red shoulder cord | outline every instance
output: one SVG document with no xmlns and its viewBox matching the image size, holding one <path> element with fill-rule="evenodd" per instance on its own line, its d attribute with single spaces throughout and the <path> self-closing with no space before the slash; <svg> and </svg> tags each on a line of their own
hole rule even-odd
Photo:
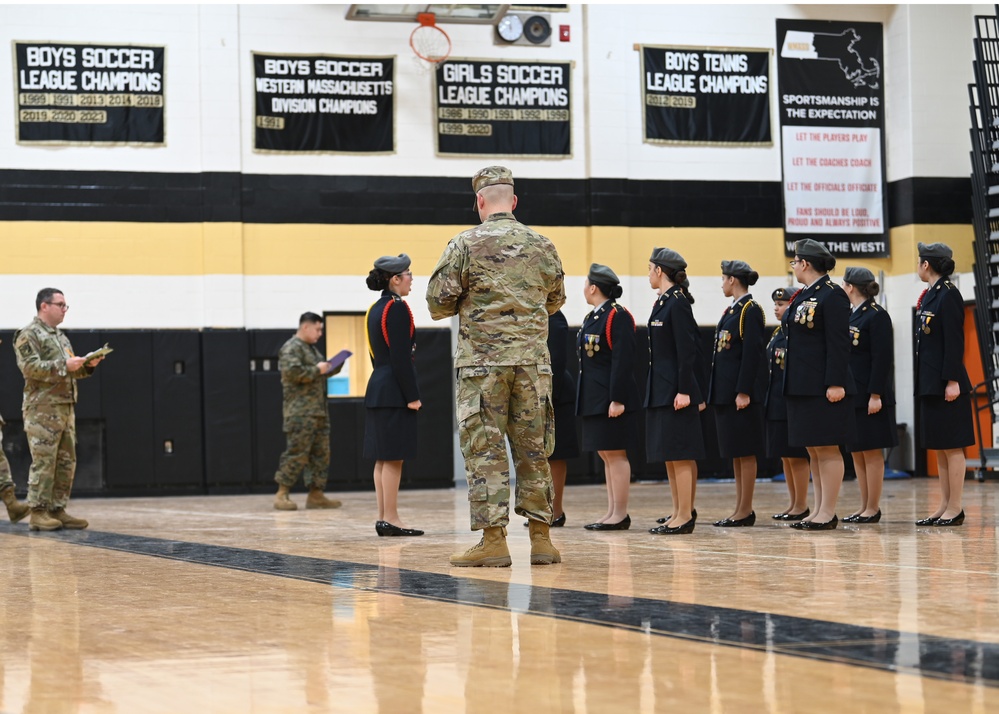
<svg viewBox="0 0 999 714">
<path fill-rule="evenodd" d="M 624 312 L 632 319 L 633 329 L 636 329 L 633 317 L 630 314 L 625 308 L 616 305 L 610 309 L 605 330 L 605 335 L 608 349 L 613 349 L 612 344 L 611 327 L 613 320 L 618 308 Z"/>
<path fill-rule="evenodd" d="M 804 288 L 798 288 L 792 295 L 789 301 L 789 304 L 794 301 L 794 300 L 802 290 Z"/>
<path fill-rule="evenodd" d="M 914 309 L 918 312 L 920 309 L 925 296 L 928 291 L 928 287 L 921 292 L 918 298 Z"/>
<path fill-rule="evenodd" d="M 394 299 L 387 302 L 382 314 L 380 324 L 383 337 L 387 346 L 390 346 L 390 342 L 387 327 L 387 321 L 389 310 L 395 301 Z M 415 325 L 413 315 L 407 303 L 400 300 L 406 308 L 409 315 L 410 329 L 410 337 L 412 338 L 415 332 Z"/>
</svg>

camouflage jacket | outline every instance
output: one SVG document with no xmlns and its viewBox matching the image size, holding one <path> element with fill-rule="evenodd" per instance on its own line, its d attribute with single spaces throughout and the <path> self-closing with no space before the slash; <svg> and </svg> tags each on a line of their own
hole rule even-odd
<svg viewBox="0 0 999 714">
<path fill-rule="evenodd" d="M 434 320 L 459 315 L 458 338 L 455 366 L 495 366 L 551 363 L 547 345 L 548 315 L 555 313 L 565 302 L 563 266 L 552 242 L 516 220 L 510 212 L 491 214 L 481 225 L 461 233 L 450 241 L 432 274 L 427 291 L 427 304 Z"/>
<path fill-rule="evenodd" d="M 283 414 L 285 425 L 291 420 L 302 417 L 315 417 L 328 418 L 327 396 L 326 391 L 327 377 L 321 374 L 316 364 L 325 359 L 316 347 L 305 342 L 295 335 L 280 348 L 278 365 L 280 371 L 283 390 Z"/>
<path fill-rule="evenodd" d="M 67 373 L 66 362 L 68 358 L 75 356 L 67 336 L 56 327 L 51 327 L 35 316 L 30 324 L 14 333 L 14 347 L 17 363 L 24 377 L 23 408 L 57 404 L 74 404 L 77 400 L 76 380 L 90 376 L 95 369 L 84 366 L 74 372 Z"/>
</svg>

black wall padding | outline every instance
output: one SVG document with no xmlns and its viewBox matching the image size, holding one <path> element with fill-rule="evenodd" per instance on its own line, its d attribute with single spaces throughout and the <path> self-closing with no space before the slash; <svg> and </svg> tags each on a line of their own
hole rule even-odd
<svg viewBox="0 0 999 714">
<path fill-rule="evenodd" d="M 253 423 L 253 477 L 251 483 L 258 490 L 276 490 L 273 479 L 281 454 L 285 447 L 282 408 L 282 390 L 277 361 L 280 347 L 294 335 L 294 330 L 258 330 L 250 332 L 250 357 L 253 367 L 250 374 Z"/>
<path fill-rule="evenodd" d="M 205 330 L 201 335 L 201 385 L 203 397 L 204 473 L 208 491 L 247 486 L 252 480 L 253 475 L 251 390 L 249 349 L 250 337 L 246 330 Z"/>
<path fill-rule="evenodd" d="M 132 493 L 139 489 L 155 489 L 158 485 L 155 478 L 154 437 L 153 337 L 149 331 L 124 331 L 104 331 L 100 337 L 116 350 L 97 368 L 101 371 L 100 387 L 105 430 L 106 460 L 106 485 L 109 490 L 122 489 Z"/>
<path fill-rule="evenodd" d="M 170 330 L 152 332 L 153 357 L 151 366 L 153 371 L 154 445 L 155 484 L 164 489 L 200 490 L 204 486 L 202 428 L 202 383 L 200 349 L 201 334 L 193 331 Z"/>
</svg>

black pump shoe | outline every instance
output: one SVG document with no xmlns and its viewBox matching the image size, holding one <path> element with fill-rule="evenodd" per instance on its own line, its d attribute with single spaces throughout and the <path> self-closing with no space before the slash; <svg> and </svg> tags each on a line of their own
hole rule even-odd
<svg viewBox="0 0 999 714">
<path fill-rule="evenodd" d="M 658 535 L 688 534 L 693 532 L 696 519 L 693 517 L 681 526 L 671 527 L 667 525 L 663 525 L 650 529 L 648 533 Z"/>
<path fill-rule="evenodd" d="M 756 517 L 755 511 L 751 511 L 749 515 L 740 519 L 734 519 L 726 518 L 716 522 L 712 525 L 720 527 L 749 527 L 755 525 Z"/>
<path fill-rule="evenodd" d="M 861 522 L 862 517 L 860 513 L 856 513 L 843 518 L 842 522 L 846 523 L 850 523 Z"/>
<path fill-rule="evenodd" d="M 594 523 L 584 526 L 586 529 L 599 531 L 618 530 L 629 530 L 631 523 L 630 515 L 626 515 L 624 519 L 617 523 Z"/>
<path fill-rule="evenodd" d="M 933 526 L 938 527 L 959 526 L 963 524 L 965 520 L 965 513 L 963 509 L 957 516 L 947 519 L 938 518 L 933 524 Z"/>
<path fill-rule="evenodd" d="M 402 528 L 394 525 L 386 521 L 377 521 L 375 526 L 378 536 L 420 536 L 424 535 L 424 531 L 415 529 Z"/>
<path fill-rule="evenodd" d="M 837 528 L 838 523 L 838 519 L 835 514 L 832 519 L 824 523 L 818 523 L 814 521 L 799 521 L 791 524 L 791 527 L 800 530 L 832 530 Z"/>
<path fill-rule="evenodd" d="M 665 524 L 670 520 L 671 516 L 667 516 L 656 519 L 656 522 L 660 524 Z M 692 509 L 692 517 L 696 522 L 697 514 L 696 509 Z"/>
<path fill-rule="evenodd" d="M 806 517 L 810 515 L 810 509 L 806 508 L 803 512 L 796 514 L 790 514 L 792 513 L 784 514 L 783 520 L 790 521 L 800 521 Z"/>
<path fill-rule="evenodd" d="M 564 510 L 563 513 L 550 524 L 550 527 L 564 527 L 566 522 L 566 516 Z M 523 523 L 524 527 L 529 527 L 530 519 Z"/>
<path fill-rule="evenodd" d="M 877 523 L 881 520 L 882 514 L 880 508 L 874 515 L 870 516 L 857 516 L 852 522 L 860 524 L 873 524 Z"/>
<path fill-rule="evenodd" d="M 940 518 L 931 516 L 926 518 L 915 521 L 915 525 L 920 526 L 934 526 L 939 519 Z"/>
</svg>

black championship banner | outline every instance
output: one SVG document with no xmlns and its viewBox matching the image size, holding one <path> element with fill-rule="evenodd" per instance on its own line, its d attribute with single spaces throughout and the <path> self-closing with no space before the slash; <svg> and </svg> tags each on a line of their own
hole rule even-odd
<svg viewBox="0 0 999 714">
<path fill-rule="evenodd" d="M 395 149 L 394 134 L 394 57 L 359 57 L 316 55 L 280 55 L 253 53 L 255 88 L 255 131 L 254 150 L 264 152 L 393 153 Z"/>
<path fill-rule="evenodd" d="M 793 241 L 810 237 L 824 244 L 835 256 L 850 258 L 888 257 L 889 251 L 885 165 L 883 35 L 881 23 L 798 20 L 777 20 L 778 74 L 782 157 L 785 245 L 786 255 L 793 254 Z"/>
<path fill-rule="evenodd" d="M 645 143 L 762 146 L 772 146 L 770 102 L 770 50 L 641 46 L 644 139 Z"/>
<path fill-rule="evenodd" d="M 571 62 L 497 61 L 450 59 L 435 69 L 435 114 L 437 121 L 437 154 L 554 157 L 571 157 L 571 111 L 570 78 Z"/>
<path fill-rule="evenodd" d="M 164 145 L 164 48 L 152 46 L 76 44 L 14 41 L 17 133 L 17 143 Z"/>
</svg>

